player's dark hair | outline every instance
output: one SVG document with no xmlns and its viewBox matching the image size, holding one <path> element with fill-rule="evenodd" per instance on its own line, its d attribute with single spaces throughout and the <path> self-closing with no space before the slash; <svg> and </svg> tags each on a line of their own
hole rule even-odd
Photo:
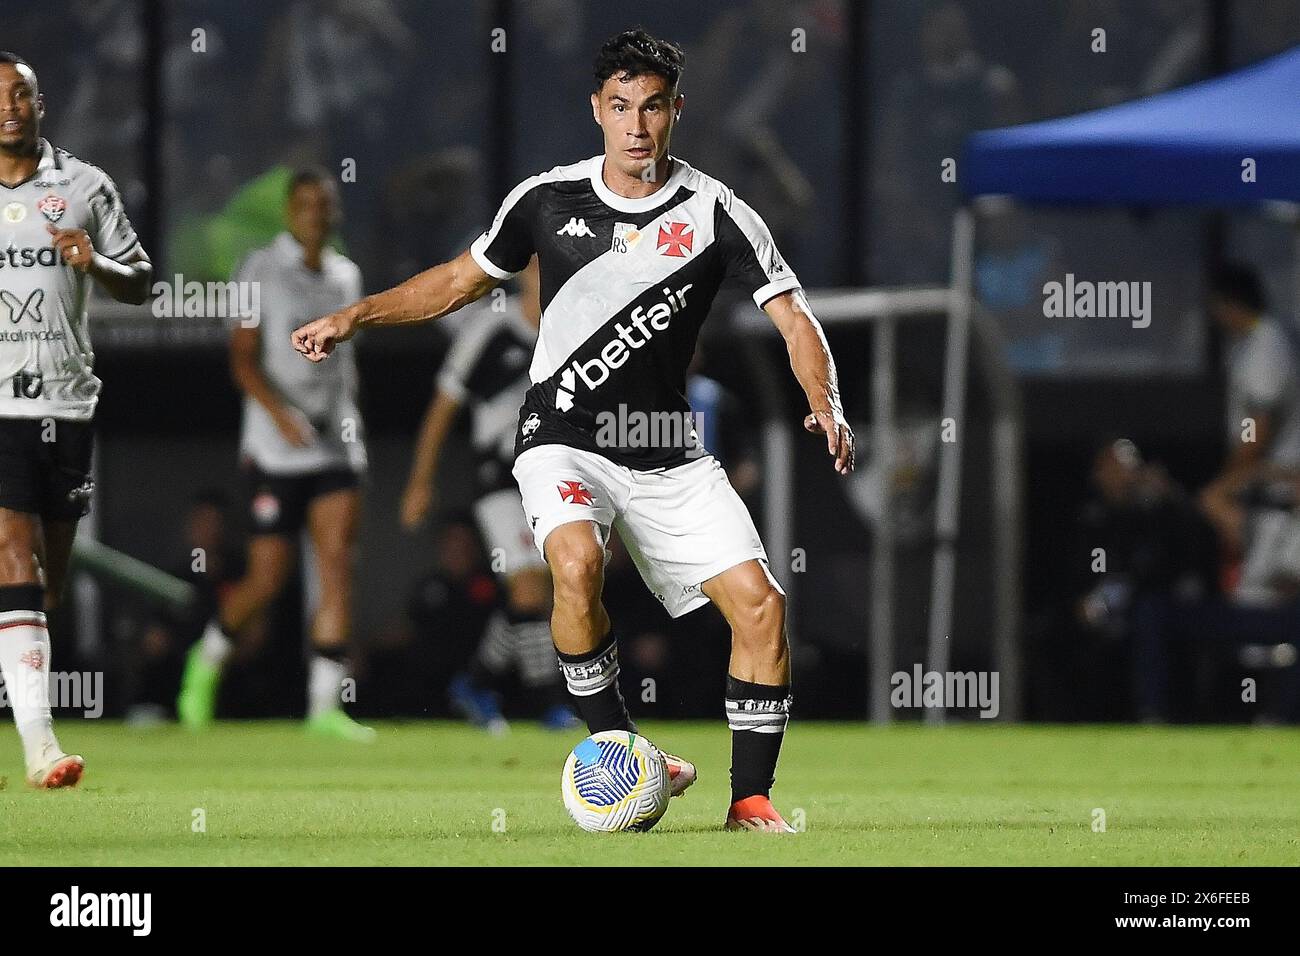
<svg viewBox="0 0 1300 956">
<path fill-rule="evenodd" d="M 309 166 L 296 169 L 291 176 L 287 189 L 287 197 L 291 198 L 299 187 L 305 185 L 313 185 L 320 186 L 330 191 L 335 189 L 333 177 L 324 167 L 316 166 Z"/>
<path fill-rule="evenodd" d="M 670 88 L 675 91 L 684 69 L 685 53 L 679 46 L 669 41 L 656 38 L 642 28 L 636 28 L 621 33 L 605 41 L 595 58 L 594 71 L 597 92 L 612 75 L 626 80 L 646 73 L 662 76 Z"/>
<path fill-rule="evenodd" d="M 1248 265 L 1236 262 L 1227 262 L 1220 265 L 1211 276 L 1209 290 L 1211 294 L 1227 300 L 1257 313 L 1263 313 L 1267 307 L 1267 297 L 1261 280 L 1257 271 Z"/>
<path fill-rule="evenodd" d="M 0 63 L 6 63 L 24 67 L 31 72 L 34 79 L 37 73 L 31 63 L 20 56 L 10 51 L 0 51 Z M 38 92 L 34 88 L 33 93 Z"/>
<path fill-rule="evenodd" d="M 6 63 L 24 66 L 35 72 L 34 68 L 28 61 L 14 53 L 7 51 L 0 51 L 0 63 Z"/>
</svg>

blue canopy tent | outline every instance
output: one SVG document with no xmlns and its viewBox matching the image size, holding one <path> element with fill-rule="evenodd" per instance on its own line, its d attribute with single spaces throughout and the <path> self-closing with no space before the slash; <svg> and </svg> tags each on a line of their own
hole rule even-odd
<svg viewBox="0 0 1300 956">
<path fill-rule="evenodd" d="M 1062 204 L 1153 205 L 1181 204 L 1238 205 L 1273 200 L 1300 202 L 1300 47 L 1245 69 L 1173 91 L 1071 117 L 972 134 L 967 141 L 960 179 L 967 198 L 1000 193 L 1030 202 Z M 1253 177 L 1243 177 L 1243 161 L 1254 160 Z"/>
<path fill-rule="evenodd" d="M 967 139 L 958 176 L 967 202 L 955 213 L 952 239 L 951 316 L 945 359 L 943 417 L 962 421 L 967 358 L 974 307 L 974 199 L 997 194 L 1036 204 L 1140 207 L 1183 204 L 1229 207 L 1273 202 L 1300 203 L 1300 47 L 1296 48 L 1252 66 L 1180 89 L 1070 117 L 975 133 Z M 961 427 L 954 441 L 941 444 L 928 657 L 932 670 L 948 671 L 960 493 Z M 1014 578 L 1020 555 L 1019 499 L 1021 439 L 1018 420 L 994 423 L 995 454 L 1010 458 L 1000 474 L 1017 476 L 998 494 L 994 564 L 999 578 Z M 993 657 L 1002 674 L 1003 714 L 1018 715 L 1018 590 L 999 579 L 994 599 L 998 608 Z M 1296 281 L 1300 289 L 1300 235 L 1298 231 Z"/>
</svg>

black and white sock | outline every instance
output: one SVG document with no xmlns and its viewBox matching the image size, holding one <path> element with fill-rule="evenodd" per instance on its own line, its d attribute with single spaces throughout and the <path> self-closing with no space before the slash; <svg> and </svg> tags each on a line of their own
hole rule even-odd
<svg viewBox="0 0 1300 956">
<path fill-rule="evenodd" d="M 581 655 L 570 655 L 558 652 L 560 666 L 571 700 L 592 734 L 610 730 L 637 731 L 629 715 L 618 685 L 619 666 L 616 639 L 612 629 L 593 652 Z"/>
<path fill-rule="evenodd" d="M 727 675 L 725 709 L 733 740 L 733 754 L 731 771 L 732 802 L 756 795 L 768 796 L 775 779 L 775 771 L 792 701 L 789 685 L 763 685 L 740 680 Z"/>
</svg>

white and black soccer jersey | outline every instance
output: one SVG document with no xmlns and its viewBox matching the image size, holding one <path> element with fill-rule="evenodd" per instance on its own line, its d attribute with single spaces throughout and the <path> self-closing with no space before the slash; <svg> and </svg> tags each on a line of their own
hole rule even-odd
<svg viewBox="0 0 1300 956">
<path fill-rule="evenodd" d="M 312 320 L 358 300 L 363 294 L 362 276 L 355 262 L 327 247 L 322 253 L 320 273 L 309 269 L 303 261 L 303 248 L 288 232 L 282 232 L 268 245 L 252 251 L 236 270 L 234 281 L 257 283 L 260 290 L 260 360 L 263 374 L 284 400 L 304 414 L 312 425 L 317 439 L 305 447 L 294 446 L 282 436 L 267 410 L 251 396 L 244 396 L 240 452 L 263 472 L 278 475 L 298 475 L 344 468 L 360 473 L 368 467 L 362 422 L 357 402 L 358 378 L 353 341 L 340 343 L 329 362 L 317 366 L 303 361 L 290 343 L 293 330 Z"/>
<path fill-rule="evenodd" d="M 92 278 L 62 260 L 46 227 L 52 225 L 59 229 L 82 228 L 89 235 L 95 251 L 111 259 L 125 260 L 139 245 L 113 181 L 106 173 L 41 139 L 37 171 L 24 182 L 0 188 L 0 418 L 46 418 L 83 421 L 92 419 L 102 384 L 93 371 L 94 357 L 88 330 L 87 307 Z"/>
<path fill-rule="evenodd" d="M 508 194 L 490 228 L 471 244 L 471 254 L 486 273 L 503 280 L 523 269 L 534 252 L 539 256 L 542 314 L 540 332 L 530 368 L 531 383 L 519 416 L 516 452 L 544 444 L 563 444 L 600 454 L 618 464 L 641 470 L 671 467 L 699 457 L 692 432 L 679 443 L 649 442 L 653 447 L 596 441 L 606 415 L 674 413 L 686 421 L 685 377 L 700 327 L 723 281 L 737 281 L 760 307 L 773 296 L 799 287 L 798 280 L 778 252 L 763 219 L 723 184 L 673 157 L 668 181 L 650 196 L 632 200 L 613 193 L 602 181 L 603 154 L 526 179 Z"/>
<path fill-rule="evenodd" d="M 468 406 L 472 417 L 471 440 L 477 459 L 477 477 L 480 494 L 515 486 L 511 474 L 520 407 L 531 383 L 528 372 L 538 332 L 524 317 L 517 296 L 505 300 L 505 310 L 484 309 L 460 326 L 437 378 L 438 388 L 461 404 Z"/>
</svg>

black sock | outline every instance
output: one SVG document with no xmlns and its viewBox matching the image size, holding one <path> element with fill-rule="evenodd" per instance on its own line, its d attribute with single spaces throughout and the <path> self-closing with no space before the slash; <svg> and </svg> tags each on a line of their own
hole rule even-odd
<svg viewBox="0 0 1300 956">
<path fill-rule="evenodd" d="M 733 754 L 731 771 L 732 802 L 754 795 L 768 796 L 775 779 L 775 770 L 791 705 L 790 685 L 762 685 L 740 680 L 728 675 L 726 685 L 726 714 L 733 738 Z"/>
<path fill-rule="evenodd" d="M 636 731 L 620 692 L 618 683 L 619 667 L 616 640 L 612 629 L 593 652 L 580 655 L 571 655 L 557 652 L 570 699 L 592 734 L 610 730 Z"/>
</svg>

